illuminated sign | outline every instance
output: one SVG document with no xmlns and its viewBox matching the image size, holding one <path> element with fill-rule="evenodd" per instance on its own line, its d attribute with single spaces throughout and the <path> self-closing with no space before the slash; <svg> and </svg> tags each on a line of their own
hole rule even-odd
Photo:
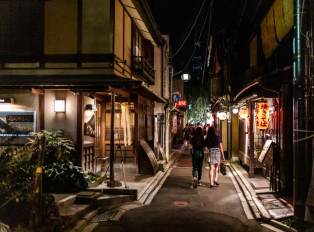
<svg viewBox="0 0 314 232">
<path fill-rule="evenodd" d="M 176 106 L 178 107 L 187 106 L 187 101 L 178 101 Z"/>
<path fill-rule="evenodd" d="M 269 104 L 265 102 L 261 101 L 262 102 L 257 103 L 256 114 L 256 127 L 261 130 L 266 130 L 268 128 L 269 122 Z"/>
</svg>

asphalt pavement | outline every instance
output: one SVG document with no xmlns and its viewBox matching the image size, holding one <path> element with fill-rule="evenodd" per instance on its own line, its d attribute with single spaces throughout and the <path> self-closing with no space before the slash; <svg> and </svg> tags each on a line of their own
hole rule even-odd
<svg viewBox="0 0 314 232">
<path fill-rule="evenodd" d="M 257 221 L 247 219 L 238 195 L 236 190 L 229 176 L 223 176 L 220 174 L 218 181 L 220 185 L 211 189 L 209 185 L 208 169 L 204 168 L 209 165 L 204 162 L 203 171 L 203 176 L 201 180 L 202 185 L 194 189 L 192 186 L 192 169 L 191 156 L 187 148 L 178 161 L 173 165 L 173 169 L 161 188 L 149 205 L 126 211 L 119 221 L 113 221 L 102 223 L 93 231 L 100 232 L 180 232 L 184 232 L 229 231 L 244 232 L 249 231 L 253 232 L 262 231 L 268 232 L 273 231 L 264 227 Z"/>
</svg>

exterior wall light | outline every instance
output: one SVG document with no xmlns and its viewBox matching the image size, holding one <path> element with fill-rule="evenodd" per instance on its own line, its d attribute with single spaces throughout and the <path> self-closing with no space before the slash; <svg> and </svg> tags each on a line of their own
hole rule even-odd
<svg viewBox="0 0 314 232">
<path fill-rule="evenodd" d="M 239 115 L 242 120 L 246 120 L 244 119 L 248 118 L 248 112 L 246 108 L 241 108 L 239 114 Z"/>
<path fill-rule="evenodd" d="M 228 117 L 227 116 L 225 112 L 220 112 L 219 115 L 219 119 L 223 121 L 224 120 Z"/>
<path fill-rule="evenodd" d="M 55 100 L 54 103 L 54 111 L 57 112 L 65 112 L 65 100 Z"/>
<path fill-rule="evenodd" d="M 258 104 L 257 102 L 256 115 L 256 127 L 261 130 L 265 130 L 268 128 L 269 124 L 269 105 L 264 99 L 264 97 L 262 97 L 260 102 Z"/>
</svg>

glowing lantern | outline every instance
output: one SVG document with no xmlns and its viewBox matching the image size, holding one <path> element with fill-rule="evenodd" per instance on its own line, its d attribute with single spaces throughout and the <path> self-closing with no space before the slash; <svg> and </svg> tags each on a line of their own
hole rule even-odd
<svg viewBox="0 0 314 232">
<path fill-rule="evenodd" d="M 221 120 L 225 120 L 227 117 L 226 113 L 222 112 L 220 112 L 219 115 L 219 119 Z"/>
<path fill-rule="evenodd" d="M 265 130 L 268 128 L 269 122 L 269 104 L 264 101 L 264 97 L 263 99 L 262 97 L 261 102 L 257 103 L 256 114 L 256 127 L 261 130 Z"/>
<path fill-rule="evenodd" d="M 241 108 L 240 111 L 239 115 L 241 119 L 246 120 L 244 119 L 248 118 L 248 112 L 246 108 Z"/>
</svg>

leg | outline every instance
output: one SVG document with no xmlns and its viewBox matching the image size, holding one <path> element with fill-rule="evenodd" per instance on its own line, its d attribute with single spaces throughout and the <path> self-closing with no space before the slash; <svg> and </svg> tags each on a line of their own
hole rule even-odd
<svg viewBox="0 0 314 232">
<path fill-rule="evenodd" d="M 215 182 L 218 182 L 219 170 L 219 163 L 215 164 Z"/>
<path fill-rule="evenodd" d="M 214 185 L 214 173 L 215 165 L 213 164 L 209 164 L 210 168 L 210 173 L 209 171 L 210 177 L 210 185 Z"/>
<path fill-rule="evenodd" d="M 192 156 L 192 175 L 195 180 L 197 176 L 198 168 L 197 160 L 194 153 Z"/>
<path fill-rule="evenodd" d="M 200 180 L 202 176 L 202 169 L 204 157 L 203 154 L 199 157 L 198 164 L 198 180 Z"/>
</svg>

